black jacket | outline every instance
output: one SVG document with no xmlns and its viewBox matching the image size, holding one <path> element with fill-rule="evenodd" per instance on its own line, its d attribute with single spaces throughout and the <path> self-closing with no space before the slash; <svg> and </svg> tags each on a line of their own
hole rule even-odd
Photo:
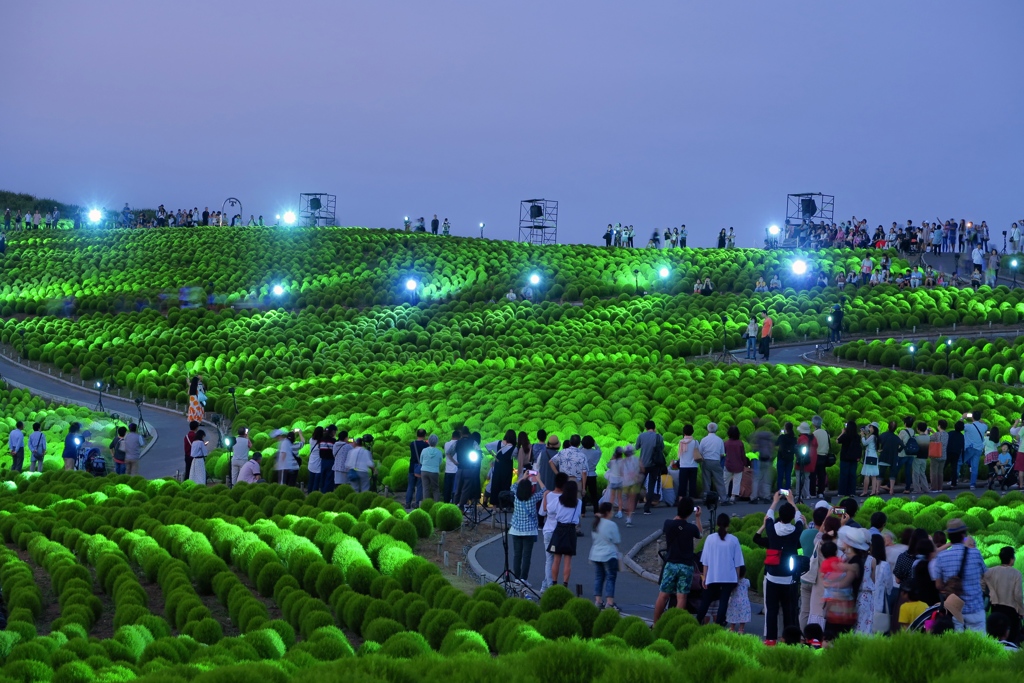
<svg viewBox="0 0 1024 683">
<path fill-rule="evenodd" d="M 837 437 L 837 441 L 841 446 L 839 458 L 840 462 L 855 463 L 859 461 L 862 453 L 862 446 L 858 433 L 851 433 L 845 431 Z"/>
<path fill-rule="evenodd" d="M 879 463 L 891 466 L 895 466 L 900 453 L 905 449 L 902 441 L 896 433 L 888 431 L 880 435 L 881 445 L 879 452 Z"/>
</svg>

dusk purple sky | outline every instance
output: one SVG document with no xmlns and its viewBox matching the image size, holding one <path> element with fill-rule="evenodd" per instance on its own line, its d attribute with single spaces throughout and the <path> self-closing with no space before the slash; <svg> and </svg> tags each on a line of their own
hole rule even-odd
<svg viewBox="0 0 1024 683">
<path fill-rule="evenodd" d="M 836 195 L 837 220 L 855 214 L 876 223 L 953 217 L 987 221 L 995 234 L 1024 216 L 1024 40 L 1024 4 L 1018 0 L 898 2 L 894 3 L 602 1 L 430 2 L 77 1 L 5 2 L 1 7 L 0 187 L 85 204 L 212 208 L 237 195 L 248 213 L 271 215 L 296 205 L 300 191 L 337 193 L 340 224 L 399 227 L 403 215 L 450 217 L 456 234 L 474 235 L 483 219 L 489 236 L 515 240 L 519 200 L 536 196 L 560 200 L 560 242 L 598 242 L 607 222 L 633 223 L 643 244 L 653 228 L 687 223 L 692 246 L 710 246 L 720 227 L 736 226 L 742 246 L 753 246 L 769 223 L 784 221 L 787 192 L 820 191 Z"/>
</svg>

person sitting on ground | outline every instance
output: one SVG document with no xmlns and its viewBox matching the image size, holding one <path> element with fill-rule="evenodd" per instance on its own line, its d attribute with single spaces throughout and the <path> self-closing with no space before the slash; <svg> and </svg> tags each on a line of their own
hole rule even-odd
<svg viewBox="0 0 1024 683">
<path fill-rule="evenodd" d="M 767 292 L 768 290 L 767 285 L 763 277 L 764 276 L 759 276 L 756 282 L 755 286 L 754 291 L 760 293 Z"/>
<path fill-rule="evenodd" d="M 774 274 L 770 281 L 769 286 L 769 291 L 781 291 L 781 282 L 778 274 Z"/>
<path fill-rule="evenodd" d="M 238 472 L 238 483 L 255 484 L 262 483 L 266 483 L 262 476 L 261 470 L 262 460 L 262 456 L 260 452 L 256 451 L 248 461 L 242 465 Z"/>
<path fill-rule="evenodd" d="M 837 288 L 841 291 L 843 291 L 845 287 L 847 282 L 846 273 L 841 269 L 836 276 L 836 282 Z"/>
</svg>

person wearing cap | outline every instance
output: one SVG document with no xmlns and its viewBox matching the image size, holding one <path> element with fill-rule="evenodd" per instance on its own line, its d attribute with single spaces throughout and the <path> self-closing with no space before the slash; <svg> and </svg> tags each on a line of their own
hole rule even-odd
<svg viewBox="0 0 1024 683">
<path fill-rule="evenodd" d="M 958 625 L 957 630 L 985 631 L 985 613 L 982 590 L 982 581 L 987 569 L 980 552 L 973 545 L 972 541 L 968 547 L 968 526 L 960 519 L 953 518 L 947 523 L 946 534 L 950 546 L 936 557 L 934 572 L 938 589 L 943 591 L 950 579 L 959 578 L 960 586 L 957 590 L 957 595 L 964 601 L 962 625 Z"/>
<path fill-rule="evenodd" d="M 818 454 L 818 447 L 817 442 L 807 422 L 801 422 L 797 429 L 796 457 L 796 502 L 802 502 L 814 495 L 814 483 L 816 476 L 818 461 L 822 459 Z"/>
<path fill-rule="evenodd" d="M 812 478 L 810 496 L 816 496 L 820 499 L 824 499 L 828 483 L 827 470 L 830 448 L 830 437 L 828 433 L 823 427 L 823 419 L 816 414 L 811 421 L 813 428 L 812 434 L 817 448 L 817 457 L 815 461 L 814 477 Z"/>
<path fill-rule="evenodd" d="M 722 460 L 725 454 L 724 442 L 717 434 L 718 425 L 713 422 L 707 425 L 707 435 L 699 442 L 699 449 L 702 455 L 701 463 L 703 483 L 703 490 L 706 496 L 712 489 L 712 483 L 723 504 L 728 504 L 725 485 L 724 471 Z"/>
<path fill-rule="evenodd" d="M 862 561 L 863 575 L 857 588 L 856 597 L 858 616 L 856 631 L 864 635 L 872 635 L 874 631 L 874 612 L 875 600 L 874 596 L 876 569 L 876 560 L 870 553 L 871 545 L 871 537 L 869 529 L 851 527 L 847 525 L 840 529 L 840 535 L 843 528 L 847 529 L 848 544 Z"/>
<path fill-rule="evenodd" d="M 1021 639 L 1021 620 L 1024 615 L 1024 592 L 1022 592 L 1022 573 L 1014 568 L 1015 552 L 1013 546 L 1003 546 L 999 552 L 1000 565 L 990 568 L 982 578 L 982 586 L 988 590 L 992 616 L 999 614 L 1006 618 L 1010 636 L 1002 638 L 1018 644 Z"/>
</svg>

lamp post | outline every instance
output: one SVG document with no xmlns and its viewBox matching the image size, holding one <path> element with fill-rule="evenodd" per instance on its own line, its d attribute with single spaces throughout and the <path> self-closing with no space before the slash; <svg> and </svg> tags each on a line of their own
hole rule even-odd
<svg viewBox="0 0 1024 683">
<path fill-rule="evenodd" d="M 1011 289 L 1015 289 L 1017 285 L 1017 271 L 1019 264 L 1019 260 L 1015 258 L 1010 261 L 1011 269 L 1013 276 L 1013 281 Z"/>
<path fill-rule="evenodd" d="M 950 352 L 952 343 L 952 339 L 948 338 L 945 343 L 945 347 L 947 366 L 947 375 L 951 376 L 951 371 L 949 363 Z"/>
<path fill-rule="evenodd" d="M 640 270 L 635 268 L 633 271 L 635 283 L 635 295 L 639 295 L 638 277 Z"/>
<path fill-rule="evenodd" d="M 909 346 L 909 351 L 911 355 L 912 362 L 912 366 L 911 370 L 912 372 L 916 371 L 916 360 L 915 353 L 916 349 L 913 344 Z"/>
</svg>

